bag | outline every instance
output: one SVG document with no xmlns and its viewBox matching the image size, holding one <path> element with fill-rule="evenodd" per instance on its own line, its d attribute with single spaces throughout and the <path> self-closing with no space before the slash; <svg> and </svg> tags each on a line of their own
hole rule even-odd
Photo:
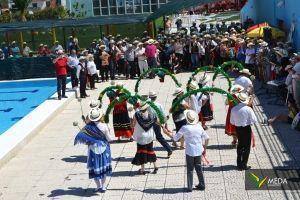
<svg viewBox="0 0 300 200">
<path fill-rule="evenodd" d="M 292 129 L 300 131 L 300 111 L 295 117 L 293 120 L 292 125 Z"/>
</svg>

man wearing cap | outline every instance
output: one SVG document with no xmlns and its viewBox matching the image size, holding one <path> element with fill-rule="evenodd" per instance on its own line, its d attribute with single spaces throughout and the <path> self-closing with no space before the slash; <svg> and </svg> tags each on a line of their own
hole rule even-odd
<svg viewBox="0 0 300 200">
<path fill-rule="evenodd" d="M 247 170 L 251 168 L 250 166 L 247 166 L 247 164 L 251 148 L 251 136 L 252 132 L 251 125 L 257 123 L 257 119 L 254 112 L 251 107 L 248 106 L 249 102 L 249 96 L 245 93 L 242 92 L 237 95 L 237 98 L 240 103 L 231 109 L 230 123 L 236 127 L 236 134 L 238 139 L 237 152 L 237 166 L 238 170 Z"/>
<path fill-rule="evenodd" d="M 143 47 L 143 43 L 139 42 L 138 44 L 138 48 L 136 50 L 136 55 L 138 60 L 138 64 L 140 72 L 140 74 L 141 74 L 148 70 L 148 67 L 147 58 L 145 54 L 145 48 Z"/>
<path fill-rule="evenodd" d="M 153 126 L 157 141 L 161 144 L 168 153 L 168 159 L 171 156 L 172 152 L 172 150 L 170 146 L 162 135 L 161 133 L 161 129 L 160 125 L 156 124 L 155 123 L 154 128 Z M 157 94 L 156 93 L 151 91 L 149 94 L 149 97 L 154 104 L 158 107 L 160 111 L 163 115 L 166 123 L 167 119 L 168 121 L 168 118 L 165 113 L 163 108 L 162 105 L 156 102 L 157 96 Z M 157 115 L 154 109 L 151 109 L 152 112 Z"/>
<path fill-rule="evenodd" d="M 58 50 L 57 53 L 58 57 L 55 59 L 53 61 L 56 71 L 57 79 L 57 86 L 58 100 L 61 100 L 61 98 L 67 98 L 66 94 L 65 96 L 66 86 L 67 68 L 68 59 L 64 54 L 63 50 Z"/>
<path fill-rule="evenodd" d="M 55 41 L 55 43 L 51 50 L 53 54 L 57 54 L 58 51 L 61 50 L 63 51 L 64 49 L 63 48 L 59 43 L 59 41 Z"/>
<path fill-rule="evenodd" d="M 31 51 L 26 42 L 23 42 L 23 49 L 22 53 L 23 57 L 29 57 L 29 52 Z"/>
<path fill-rule="evenodd" d="M 251 74 L 249 70 L 248 69 L 244 69 L 239 72 L 240 73 L 239 77 L 235 79 L 234 83 L 235 85 L 239 85 L 243 87 L 246 92 L 251 95 L 254 91 L 253 84 L 249 77 L 251 76 Z"/>
<path fill-rule="evenodd" d="M 205 184 L 202 170 L 201 161 L 201 156 L 206 154 L 206 147 L 208 144 L 209 138 L 207 134 L 203 129 L 199 123 L 198 115 L 195 111 L 189 110 L 185 110 L 185 116 L 187 124 L 180 128 L 180 129 L 172 138 L 176 141 L 183 137 L 186 144 L 186 148 L 185 152 L 186 156 L 187 174 L 187 184 L 188 188 L 187 189 L 190 193 L 193 189 L 193 172 L 195 168 L 197 174 L 199 183 L 196 188 L 200 190 L 205 190 Z"/>
</svg>

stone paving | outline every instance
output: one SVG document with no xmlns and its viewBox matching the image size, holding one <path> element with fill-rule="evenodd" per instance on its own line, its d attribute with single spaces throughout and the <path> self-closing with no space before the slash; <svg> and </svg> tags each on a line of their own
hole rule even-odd
<svg viewBox="0 0 300 200">
<path fill-rule="evenodd" d="M 113 157 L 113 176 L 107 180 L 109 190 L 104 194 L 94 194 L 93 190 L 95 186 L 93 181 L 88 179 L 86 164 L 86 146 L 73 146 L 74 137 L 78 130 L 72 126 L 72 121 L 80 121 L 81 112 L 79 103 L 76 99 L 72 100 L 65 109 L 52 120 L 12 159 L 0 169 L 0 199 L 10 200 L 29 199 L 82 199 L 123 200 L 151 200 L 212 199 L 222 200 L 243 199 L 299 199 L 299 191 L 246 191 L 244 187 L 244 173 L 235 170 L 236 158 L 236 150 L 230 146 L 231 139 L 224 134 L 224 125 L 226 112 L 225 97 L 214 93 L 213 98 L 215 119 L 208 124 L 210 128 L 208 132 L 210 139 L 207 156 L 213 166 L 204 167 L 204 173 L 206 184 L 205 192 L 195 191 L 188 193 L 183 192 L 186 185 L 184 150 L 176 150 L 170 159 L 165 159 L 167 153 L 155 142 L 156 151 L 158 158 L 159 171 L 157 175 L 150 174 L 143 176 L 137 174 L 138 167 L 130 165 L 136 149 L 136 143 L 120 143 L 111 145 Z M 256 136 L 256 147 L 252 149 L 248 163 L 254 168 L 264 169 L 280 166 L 288 166 L 299 167 L 299 136 L 297 132 L 292 131 L 288 125 L 280 123 L 273 127 L 264 126 L 259 123 L 253 129 Z M 157 79 L 151 80 L 142 80 L 141 85 L 141 94 L 146 94 L 151 90 L 158 91 L 158 101 L 163 104 L 167 110 L 170 108 L 175 84 L 167 76 L 164 83 L 160 83 Z M 285 111 L 283 107 L 266 105 L 263 98 L 255 99 L 255 112 L 261 122 L 266 114 L 273 114 Z M 88 91 L 92 98 L 97 98 L 99 91 L 103 89 L 110 84 L 97 84 L 98 91 Z M 226 89 L 226 79 L 219 78 L 214 85 Z M 186 73 L 177 75 L 178 80 L 185 84 L 190 74 Z M 88 112 L 90 98 L 82 101 L 84 113 Z M 126 87 L 133 91 L 135 81 L 127 80 Z M 170 119 L 170 127 L 174 127 Z M 197 184 L 196 175 L 194 183 Z M 105 105 L 107 107 L 107 97 Z"/>
</svg>

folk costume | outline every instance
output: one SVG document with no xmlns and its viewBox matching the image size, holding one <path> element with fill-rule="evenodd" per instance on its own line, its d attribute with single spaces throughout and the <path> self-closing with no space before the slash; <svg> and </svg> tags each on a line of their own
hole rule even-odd
<svg viewBox="0 0 300 200">
<path fill-rule="evenodd" d="M 113 112 L 113 124 L 115 135 L 116 138 L 117 136 L 119 140 L 121 136 L 122 137 L 123 137 L 131 139 L 133 132 L 131 125 L 130 117 L 129 116 L 127 106 L 127 101 L 123 101 L 123 102 L 115 104 Z M 114 98 L 119 98 L 123 95 L 121 91 L 117 91 L 116 93 L 117 97 Z M 113 99 L 110 100 L 113 101 Z"/>
<path fill-rule="evenodd" d="M 202 105 L 201 110 L 199 114 L 199 118 L 202 123 L 204 130 L 207 130 L 206 122 L 208 121 L 212 121 L 213 119 L 213 112 L 211 102 L 211 97 L 209 93 L 208 92 L 204 92 L 201 97 L 201 98 L 205 98 L 206 102 Z M 199 83 L 199 87 L 202 88 L 207 87 L 207 83 L 209 82 L 211 76 L 205 75 L 204 76 L 200 78 Z M 205 97 L 202 96 L 205 95 Z"/>
<path fill-rule="evenodd" d="M 88 117 L 90 122 L 77 134 L 74 141 L 74 145 L 81 144 L 88 145 L 88 152 L 87 167 L 89 171 L 89 178 L 94 179 L 97 186 L 96 191 L 104 192 L 105 190 L 104 184 L 107 176 L 112 174 L 111 157 L 111 153 L 109 141 L 111 140 L 108 127 L 106 124 L 100 122 L 100 120 L 103 115 L 101 109 L 92 109 L 90 112 Z"/>
<path fill-rule="evenodd" d="M 147 110 L 148 108 L 148 104 L 144 103 L 143 102 L 139 110 L 139 111 L 136 112 L 134 118 L 134 133 L 133 137 L 134 139 L 137 143 L 137 151 L 132 161 L 132 164 L 140 166 L 141 164 L 141 168 L 139 171 L 140 174 L 145 174 L 144 165 L 149 162 L 154 164 L 155 169 L 154 169 L 153 173 L 157 173 L 158 168 L 157 168 L 155 164 L 156 160 L 157 160 L 156 155 L 153 149 L 153 141 L 155 140 L 155 136 L 154 127 L 157 121 L 157 119 L 156 115 L 152 112 Z"/>
</svg>

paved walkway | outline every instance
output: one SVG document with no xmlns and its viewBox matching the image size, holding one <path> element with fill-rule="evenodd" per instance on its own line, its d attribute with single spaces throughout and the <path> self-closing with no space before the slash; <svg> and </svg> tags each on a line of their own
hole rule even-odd
<svg viewBox="0 0 300 200">
<path fill-rule="evenodd" d="M 156 151 L 160 168 L 157 175 L 150 174 L 142 176 L 136 174 L 138 167 L 131 165 L 131 160 L 135 153 L 136 143 L 111 144 L 113 159 L 113 176 L 108 179 L 108 191 L 104 194 L 94 194 L 92 191 L 95 186 L 93 181 L 89 180 L 86 168 L 86 146 L 73 146 L 74 136 L 78 130 L 71 125 L 74 120 L 80 121 L 81 116 L 79 103 L 75 99 L 59 114 L 52 120 L 23 149 L 0 170 L 0 199 L 10 200 L 29 199 L 77 199 L 134 200 L 147 199 L 152 200 L 161 199 L 208 199 L 227 200 L 238 199 L 299 199 L 299 191 L 244 191 L 244 173 L 235 170 L 236 156 L 236 150 L 230 147 L 231 139 L 224 134 L 225 110 L 225 97 L 214 93 L 213 100 L 216 119 L 208 124 L 210 128 L 208 132 L 210 139 L 207 155 L 213 166 L 204 168 L 206 187 L 205 192 L 195 191 L 191 193 L 186 193 L 182 189 L 186 187 L 184 150 L 176 150 L 170 159 L 166 159 L 166 152 L 156 143 Z M 256 136 L 256 146 L 251 152 L 249 163 L 253 168 L 265 169 L 280 166 L 299 166 L 299 135 L 284 124 L 278 124 L 278 127 L 268 127 L 257 124 L 254 129 Z M 151 88 L 159 93 L 158 100 L 169 110 L 172 99 L 171 93 L 176 87 L 169 77 L 166 77 L 165 83 L 161 83 L 157 80 L 142 80 L 141 85 L 141 94 L 147 94 Z M 275 114 L 268 111 L 279 111 L 283 109 L 265 104 L 257 98 L 255 103 L 260 105 L 255 107 L 255 112 L 261 122 L 266 113 Z M 226 89 L 226 80 L 221 78 L 216 81 L 216 86 Z M 178 74 L 178 79 L 185 84 L 190 74 Z M 135 81 L 127 80 L 126 87 L 133 91 Z M 83 111 L 87 112 L 90 99 L 85 99 L 83 103 Z M 106 87 L 108 84 L 98 84 L 98 92 Z M 98 95 L 96 91 L 88 91 L 95 100 Z M 170 119 L 170 127 L 173 125 Z M 194 183 L 198 184 L 196 178 Z"/>
</svg>

